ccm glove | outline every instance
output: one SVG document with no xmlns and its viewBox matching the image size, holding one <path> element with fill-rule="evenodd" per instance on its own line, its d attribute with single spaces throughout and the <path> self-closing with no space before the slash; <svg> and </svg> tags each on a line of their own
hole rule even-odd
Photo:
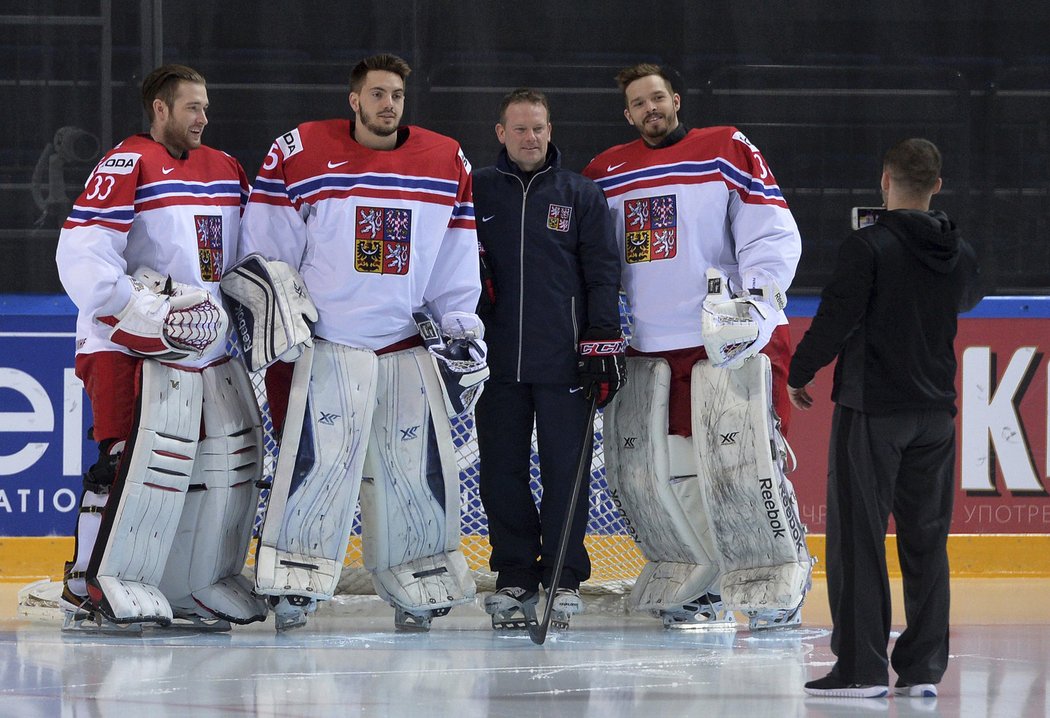
<svg viewBox="0 0 1050 718">
<path fill-rule="evenodd" d="M 588 398 L 597 397 L 597 407 L 602 408 L 609 404 L 617 392 L 626 382 L 626 364 L 625 360 L 626 340 L 621 336 L 610 336 L 610 333 L 599 330 L 588 330 L 579 344 L 578 376 L 582 388 Z"/>
</svg>

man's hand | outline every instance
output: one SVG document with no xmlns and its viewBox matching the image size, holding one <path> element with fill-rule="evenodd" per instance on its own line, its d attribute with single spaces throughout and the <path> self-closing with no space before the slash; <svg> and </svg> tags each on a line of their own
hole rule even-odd
<svg viewBox="0 0 1050 718">
<path fill-rule="evenodd" d="M 626 383 L 625 340 L 621 335 L 592 330 L 586 333 L 579 343 L 578 377 L 587 398 L 597 397 L 597 408 L 603 408 L 612 400 L 618 390 Z"/>
<path fill-rule="evenodd" d="M 787 386 L 788 394 L 790 402 L 795 407 L 804 410 L 809 409 L 813 404 L 813 398 L 808 392 L 806 386 L 798 388 Z"/>
</svg>

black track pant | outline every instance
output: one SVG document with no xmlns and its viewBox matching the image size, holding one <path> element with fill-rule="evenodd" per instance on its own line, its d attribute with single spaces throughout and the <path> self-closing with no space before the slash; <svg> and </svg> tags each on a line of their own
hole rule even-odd
<svg viewBox="0 0 1050 718">
<path fill-rule="evenodd" d="M 906 628 L 895 643 L 891 663 L 902 683 L 938 683 L 946 669 L 948 657 L 949 571 L 946 543 L 952 515 L 955 435 L 952 413 L 945 410 L 921 410 L 873 416 L 837 405 L 834 412 L 829 457 L 827 543 L 827 575 L 833 628 L 832 649 L 838 657 L 833 673 L 846 682 L 888 685 L 887 647 L 891 625 L 891 601 L 884 544 L 889 515 L 894 515 L 903 581 Z"/>
<path fill-rule="evenodd" d="M 498 573 L 497 587 L 517 586 L 532 590 L 540 583 L 548 587 L 581 450 L 580 444 L 590 405 L 580 389 L 572 393 L 569 385 L 527 384 L 489 380 L 486 384 L 476 409 L 476 425 L 480 458 L 480 496 L 488 518 L 492 551 L 489 568 Z M 574 588 L 590 576 L 590 563 L 584 545 L 589 502 L 589 460 L 593 444 L 587 442 L 588 473 L 581 488 L 560 586 Z M 530 488 L 531 437 L 535 419 L 542 490 L 541 508 L 538 512 Z"/>
</svg>

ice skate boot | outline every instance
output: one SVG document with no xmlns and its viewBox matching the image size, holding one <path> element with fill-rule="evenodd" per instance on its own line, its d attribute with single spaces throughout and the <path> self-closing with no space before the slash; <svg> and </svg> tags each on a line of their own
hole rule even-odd
<svg viewBox="0 0 1050 718">
<path fill-rule="evenodd" d="M 449 614 L 451 607 L 430 610 L 426 609 L 406 609 L 396 605 L 394 621 L 396 630 L 406 632 L 427 632 L 431 629 L 432 618 L 439 617 Z"/>
<path fill-rule="evenodd" d="M 538 591 L 515 587 L 503 587 L 485 598 L 484 605 L 485 611 L 492 616 L 492 626 L 494 630 L 527 630 L 529 625 L 538 625 L 536 610 L 538 599 Z"/>
<path fill-rule="evenodd" d="M 736 622 L 732 612 L 726 609 L 719 595 L 710 593 L 706 593 L 693 600 L 685 603 L 678 607 L 659 611 L 665 628 L 678 630 L 683 629 L 727 631 L 736 630 Z"/>
<path fill-rule="evenodd" d="M 563 588 L 557 588 L 554 599 L 551 605 L 551 627 L 558 629 L 568 629 L 571 615 L 584 612 L 584 604 L 577 589 Z"/>
<path fill-rule="evenodd" d="M 269 600 L 274 616 L 276 632 L 280 633 L 305 626 L 307 622 L 307 615 L 314 612 L 317 606 L 317 601 L 306 596 L 292 595 L 284 595 L 280 596 L 270 596 Z"/>
</svg>

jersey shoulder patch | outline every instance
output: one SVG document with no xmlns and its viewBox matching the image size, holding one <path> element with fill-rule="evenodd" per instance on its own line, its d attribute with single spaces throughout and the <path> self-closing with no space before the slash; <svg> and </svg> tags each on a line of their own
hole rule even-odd
<svg viewBox="0 0 1050 718">
<path fill-rule="evenodd" d="M 299 129 L 296 128 L 277 138 L 276 143 L 282 154 L 285 160 L 298 153 L 303 150 L 303 143 L 301 138 Z"/>
<path fill-rule="evenodd" d="M 141 153 L 127 152 L 116 152 L 106 157 L 96 168 L 94 174 L 111 174 L 124 175 L 131 174 L 142 157 Z"/>
</svg>

